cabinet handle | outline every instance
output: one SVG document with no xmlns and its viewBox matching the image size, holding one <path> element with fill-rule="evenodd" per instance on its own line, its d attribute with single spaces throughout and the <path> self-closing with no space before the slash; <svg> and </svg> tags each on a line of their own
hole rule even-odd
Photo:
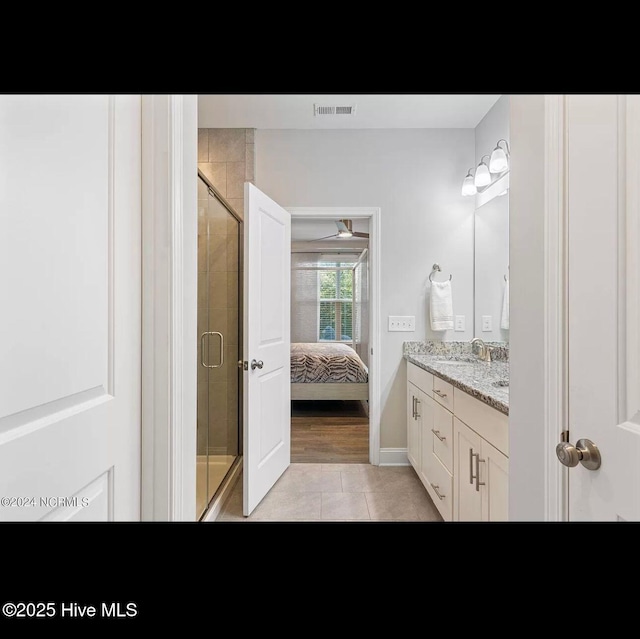
<svg viewBox="0 0 640 639">
<path fill-rule="evenodd" d="M 474 454 L 472 448 L 470 448 L 469 451 L 469 456 L 470 476 L 470 484 L 473 484 L 474 479 L 473 470 L 473 458 Z"/>
<path fill-rule="evenodd" d="M 438 439 L 442 442 L 443 442 L 446 440 L 446 436 L 442 436 L 440 435 L 440 431 L 433 429 L 431 429 L 432 433 L 434 433 Z"/>
<path fill-rule="evenodd" d="M 435 492 L 438 498 L 441 500 L 445 499 L 446 495 L 441 494 L 439 491 L 439 485 L 436 485 L 432 483 L 430 483 L 431 486 Z"/>
<path fill-rule="evenodd" d="M 412 396 L 412 416 L 415 421 L 416 418 L 416 397 L 414 396 Z"/>
<path fill-rule="evenodd" d="M 447 394 L 440 391 L 436 389 L 433 389 L 434 394 L 435 393 L 442 398 L 446 398 L 447 396 Z"/>
<path fill-rule="evenodd" d="M 418 412 L 418 406 L 419 406 L 421 402 L 416 397 L 416 419 L 421 417 L 421 416 Z"/>
<path fill-rule="evenodd" d="M 471 456 L 473 457 L 474 455 L 477 459 L 476 472 L 476 474 L 474 478 L 476 482 L 476 491 L 479 491 L 481 486 L 485 485 L 485 482 L 480 482 L 479 479 L 479 463 L 484 463 L 485 461 L 484 459 L 480 459 L 480 457 L 479 453 L 475 453 Z"/>
</svg>

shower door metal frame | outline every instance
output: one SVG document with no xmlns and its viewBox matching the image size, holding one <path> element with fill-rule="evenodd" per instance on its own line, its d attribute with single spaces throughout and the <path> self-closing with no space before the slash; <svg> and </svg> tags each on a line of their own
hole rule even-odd
<svg viewBox="0 0 640 639">
<path fill-rule="evenodd" d="M 243 360 L 242 354 L 243 326 L 243 301 L 244 287 L 242 274 L 244 267 L 244 221 L 231 206 L 228 202 L 212 184 L 203 172 L 198 168 L 197 175 L 204 183 L 207 187 L 210 195 L 216 198 L 233 218 L 238 222 L 238 341 L 239 361 Z M 242 430 L 241 426 L 243 418 L 242 407 L 242 380 L 240 376 L 240 368 L 237 368 L 238 378 L 238 453 L 237 458 L 242 458 L 243 443 Z M 207 368 L 214 368 L 217 366 L 204 366 Z M 207 333 L 215 333 L 221 335 L 216 331 Z M 235 459 L 234 464 L 238 461 Z M 224 345 L 224 338 L 222 342 Z"/>
</svg>

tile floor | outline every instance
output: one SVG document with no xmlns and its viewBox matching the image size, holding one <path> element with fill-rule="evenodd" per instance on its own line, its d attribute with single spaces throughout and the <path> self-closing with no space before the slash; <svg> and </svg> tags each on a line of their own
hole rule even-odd
<svg viewBox="0 0 640 639">
<path fill-rule="evenodd" d="M 238 481 L 216 521 L 372 521 L 407 521 L 438 522 L 443 520 L 412 467 L 408 466 L 394 466 L 378 467 L 367 464 L 331 464 L 293 463 L 286 471 L 250 516 L 246 519 L 242 514 L 242 478 Z"/>
</svg>

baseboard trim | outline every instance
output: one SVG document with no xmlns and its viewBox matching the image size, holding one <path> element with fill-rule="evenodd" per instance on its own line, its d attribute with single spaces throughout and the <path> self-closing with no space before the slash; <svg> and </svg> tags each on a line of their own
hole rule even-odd
<svg viewBox="0 0 640 639">
<path fill-rule="evenodd" d="M 407 448 L 381 448 L 379 456 L 379 466 L 405 466 L 410 465 L 407 454 Z"/>
</svg>

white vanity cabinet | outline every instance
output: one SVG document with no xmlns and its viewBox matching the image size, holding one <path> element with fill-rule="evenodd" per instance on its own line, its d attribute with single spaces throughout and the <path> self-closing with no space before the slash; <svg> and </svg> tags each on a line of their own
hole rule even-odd
<svg viewBox="0 0 640 639">
<path fill-rule="evenodd" d="M 453 496 L 454 492 L 453 473 L 453 458 L 450 452 L 453 448 L 452 414 L 442 405 L 435 400 L 434 388 L 439 389 L 432 374 L 408 362 L 407 376 L 408 382 L 408 415 L 407 422 L 408 458 L 445 521 L 451 521 L 453 517 Z M 433 432 L 438 432 L 437 439 Z"/>
<path fill-rule="evenodd" d="M 455 442 L 454 461 L 455 487 L 457 510 L 457 520 L 462 521 L 508 521 L 508 417 L 505 415 L 456 388 L 454 392 L 454 404 L 456 408 L 456 415 L 454 419 L 454 438 Z"/>
<path fill-rule="evenodd" d="M 445 521 L 503 521 L 508 519 L 508 417 L 504 414 L 449 383 L 407 361 L 408 411 L 407 424 L 408 458 Z"/>
</svg>

